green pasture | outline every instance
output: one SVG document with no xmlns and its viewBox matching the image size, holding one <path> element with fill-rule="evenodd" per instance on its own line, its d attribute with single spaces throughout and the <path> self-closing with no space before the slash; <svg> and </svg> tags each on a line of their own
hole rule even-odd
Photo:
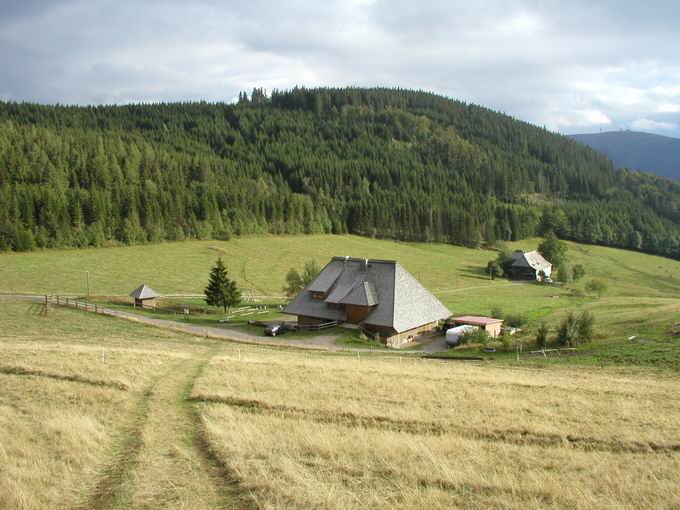
<svg viewBox="0 0 680 510">
<path fill-rule="evenodd" d="M 281 236 L 241 237 L 226 241 L 192 241 L 142 246 L 0 254 L 0 293 L 41 293 L 86 295 L 86 275 L 89 271 L 91 296 L 124 296 L 143 281 L 162 294 L 194 295 L 202 293 L 211 265 L 221 256 L 239 286 L 265 298 L 262 303 L 281 303 L 285 275 L 292 266 L 301 269 L 305 261 L 314 259 L 322 266 L 334 255 L 397 260 L 453 311 L 460 314 L 488 314 L 493 306 L 498 306 L 506 313 L 527 315 L 530 327 L 543 320 L 553 325 L 567 311 L 589 309 L 597 315 L 599 334 L 606 340 L 620 340 L 636 334 L 658 339 L 667 337 L 669 328 L 680 320 L 680 262 L 637 252 L 568 242 L 568 257 L 572 264 L 583 264 L 587 276 L 579 282 L 565 286 L 510 282 L 504 279 L 490 280 L 484 269 L 488 261 L 497 255 L 493 250 L 472 249 L 442 244 L 405 243 L 346 235 L 316 235 L 312 236 Z M 590 278 L 603 279 L 609 288 L 601 298 L 581 292 Z M 510 248 L 534 249 L 540 240 L 531 239 L 509 244 Z M 212 309 L 212 316 L 204 320 L 197 316 L 189 320 L 214 322 L 221 312 Z M 176 300 L 200 305 L 199 298 L 181 297 Z"/>
</svg>

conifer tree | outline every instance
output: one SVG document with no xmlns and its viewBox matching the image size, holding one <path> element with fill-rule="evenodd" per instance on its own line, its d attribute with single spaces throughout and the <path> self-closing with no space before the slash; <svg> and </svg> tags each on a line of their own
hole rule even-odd
<svg viewBox="0 0 680 510">
<path fill-rule="evenodd" d="M 222 306 L 226 314 L 231 307 L 239 303 L 241 299 L 241 295 L 234 281 L 229 278 L 227 269 L 220 257 L 211 270 L 208 286 L 205 288 L 206 304 L 213 306 Z"/>
</svg>

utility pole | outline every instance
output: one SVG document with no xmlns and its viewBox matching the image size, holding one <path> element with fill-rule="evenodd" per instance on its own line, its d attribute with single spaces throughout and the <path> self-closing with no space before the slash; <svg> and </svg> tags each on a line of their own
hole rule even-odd
<svg viewBox="0 0 680 510">
<path fill-rule="evenodd" d="M 87 296 L 89 300 L 90 294 L 90 285 L 89 274 L 89 270 L 86 271 L 87 289 Z"/>
</svg>

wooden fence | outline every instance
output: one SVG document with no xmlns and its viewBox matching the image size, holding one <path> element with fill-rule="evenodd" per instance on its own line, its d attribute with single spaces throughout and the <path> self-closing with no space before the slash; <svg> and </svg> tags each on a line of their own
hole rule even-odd
<svg viewBox="0 0 680 510">
<path fill-rule="evenodd" d="M 114 309 L 107 308 L 95 303 L 90 303 L 82 300 L 82 299 L 57 296 L 49 296 L 45 296 L 45 305 L 52 305 L 69 307 L 86 311 L 87 312 L 93 312 L 113 316 L 117 316 L 117 311 Z"/>
<path fill-rule="evenodd" d="M 338 325 L 338 321 L 332 321 L 316 325 L 297 325 L 297 329 L 301 331 L 318 331 L 334 327 Z"/>
</svg>

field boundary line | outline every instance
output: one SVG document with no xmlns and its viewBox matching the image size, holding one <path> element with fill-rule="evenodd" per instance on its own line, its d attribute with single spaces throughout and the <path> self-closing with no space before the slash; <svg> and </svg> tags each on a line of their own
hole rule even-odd
<svg viewBox="0 0 680 510">
<path fill-rule="evenodd" d="M 680 443 L 664 443 L 652 441 L 629 441 L 582 436 L 571 434 L 544 433 L 523 429 L 492 429 L 487 432 L 461 427 L 455 424 L 391 418 L 387 416 L 370 416 L 360 415 L 350 412 L 336 412 L 320 409 L 307 409 L 277 404 L 271 404 L 257 400 L 215 395 L 196 395 L 191 399 L 197 402 L 228 405 L 255 414 L 274 414 L 285 419 L 303 419 L 321 423 L 336 424 L 351 427 L 364 427 L 416 434 L 429 434 L 438 435 L 451 434 L 476 440 L 500 442 L 521 445 L 532 445 L 542 447 L 571 447 L 589 451 L 603 451 L 613 453 L 673 453 L 680 452 Z"/>
<path fill-rule="evenodd" d="M 33 368 L 17 365 L 2 365 L 0 368 L 0 374 L 20 376 L 31 376 L 48 378 L 65 381 L 86 384 L 94 386 L 111 388 L 124 391 L 130 391 L 129 385 L 121 381 L 96 379 L 87 378 L 87 377 L 75 374 L 62 374 L 54 372 L 50 372 L 39 369 L 31 369 Z"/>
</svg>

